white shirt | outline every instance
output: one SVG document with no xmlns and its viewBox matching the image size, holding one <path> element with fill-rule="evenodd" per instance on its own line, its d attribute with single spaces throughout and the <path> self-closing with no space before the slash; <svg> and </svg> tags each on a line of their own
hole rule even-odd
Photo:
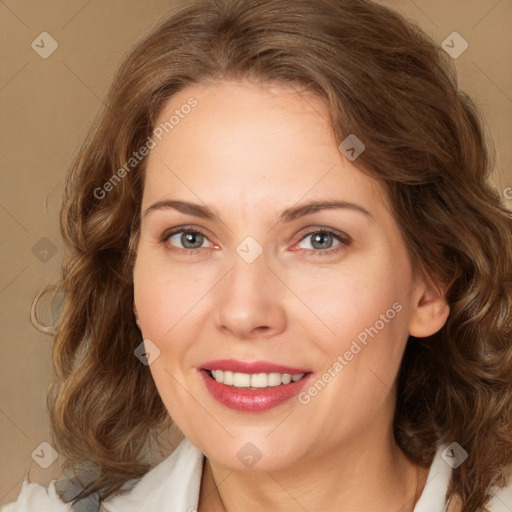
<svg viewBox="0 0 512 512">
<path fill-rule="evenodd" d="M 102 510 L 109 512 L 197 512 L 202 472 L 205 456 L 185 437 L 172 454 L 149 471 L 124 495 L 113 496 L 102 503 Z M 4 506 L 0 512 L 72 512 L 71 504 L 66 504 L 61 501 L 56 491 L 55 484 L 56 480 L 52 480 L 47 489 L 41 485 L 25 480 L 17 501 Z M 415 507 L 413 512 L 445 512 L 447 505 L 445 497 L 452 469 L 441 455 L 446 446 L 439 446 L 429 471 L 426 484 L 421 496 Z M 512 481 L 507 487 L 498 491 L 487 506 L 490 512 L 512 512 Z"/>
</svg>

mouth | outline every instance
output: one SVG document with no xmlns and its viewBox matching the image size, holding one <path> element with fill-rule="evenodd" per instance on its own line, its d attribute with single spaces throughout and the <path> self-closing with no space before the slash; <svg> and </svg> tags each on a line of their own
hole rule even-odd
<svg viewBox="0 0 512 512">
<path fill-rule="evenodd" d="M 280 405 L 297 395 L 314 374 L 310 371 L 298 368 L 285 367 L 268 363 L 246 363 L 230 361 L 216 361 L 197 369 L 207 390 L 213 398 L 223 405 L 234 410 L 249 412 L 263 412 Z M 259 371 L 253 371 L 256 366 Z M 268 371 L 260 371 L 264 369 Z"/>
<path fill-rule="evenodd" d="M 273 387 L 289 385 L 290 383 L 299 381 L 311 372 L 298 373 L 296 374 L 272 372 L 273 373 L 247 373 L 217 370 L 203 369 L 210 378 L 218 383 L 241 389 L 258 390 Z"/>
</svg>

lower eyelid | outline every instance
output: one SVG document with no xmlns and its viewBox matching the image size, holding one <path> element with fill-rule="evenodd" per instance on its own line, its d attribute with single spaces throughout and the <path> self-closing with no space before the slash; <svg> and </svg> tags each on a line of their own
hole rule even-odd
<svg viewBox="0 0 512 512">
<path fill-rule="evenodd" d="M 351 241 L 352 241 L 348 235 L 344 235 L 325 229 L 318 229 L 302 234 L 297 243 L 298 244 L 305 240 L 307 238 L 318 233 L 329 234 L 339 242 L 336 246 L 322 250 L 323 249 L 301 249 L 303 250 L 320 254 L 325 253 L 331 253 L 346 246 L 350 245 Z M 206 234 L 198 230 L 191 230 L 183 228 L 183 229 L 166 234 L 162 237 L 162 242 L 169 245 L 172 250 L 189 252 L 190 253 L 198 251 L 208 247 L 188 248 L 182 248 L 171 245 L 169 241 L 171 237 L 181 234 L 186 233 L 199 234 L 203 236 L 206 241 L 216 247 L 214 243 L 210 241 Z"/>
<path fill-rule="evenodd" d="M 318 233 L 329 234 L 338 241 L 338 244 L 326 249 L 302 249 L 302 250 L 319 255 L 324 254 L 331 254 L 338 251 L 343 249 L 350 245 L 351 241 L 350 237 L 342 235 L 332 231 L 326 230 L 316 230 L 305 234 L 301 236 L 297 244 L 299 244 L 308 238 Z"/>
<path fill-rule="evenodd" d="M 197 235 L 201 235 L 204 239 L 206 241 L 214 245 L 205 234 L 199 231 L 194 230 L 180 229 L 182 230 L 175 231 L 165 235 L 162 240 L 163 242 L 168 244 L 174 249 L 184 251 L 195 251 L 201 249 L 208 248 L 206 247 L 191 248 L 177 247 L 170 243 L 171 238 L 177 235 L 181 235 L 185 233 L 189 233 Z"/>
</svg>

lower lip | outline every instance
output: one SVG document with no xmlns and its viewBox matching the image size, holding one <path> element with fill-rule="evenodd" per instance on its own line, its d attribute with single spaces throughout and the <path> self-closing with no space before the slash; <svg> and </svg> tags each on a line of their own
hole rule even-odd
<svg viewBox="0 0 512 512">
<path fill-rule="evenodd" d="M 312 374 L 307 374 L 300 380 L 289 384 L 270 387 L 259 389 L 249 389 L 239 388 L 219 383 L 209 376 L 207 370 L 198 370 L 211 396 L 224 405 L 235 410 L 249 412 L 258 412 L 265 411 L 278 406 L 292 398 L 298 394 Z"/>
</svg>

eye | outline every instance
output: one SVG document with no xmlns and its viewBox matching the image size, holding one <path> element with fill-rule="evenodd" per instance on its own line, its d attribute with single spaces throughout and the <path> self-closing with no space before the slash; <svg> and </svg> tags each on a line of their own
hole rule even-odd
<svg viewBox="0 0 512 512">
<path fill-rule="evenodd" d="M 166 244 L 168 249 L 172 251 L 184 252 L 190 254 L 195 254 L 200 249 L 206 247 L 202 244 L 208 240 L 206 236 L 198 230 L 180 228 L 173 231 L 165 233 L 161 241 Z M 183 247 L 179 247 L 180 244 Z"/>
<path fill-rule="evenodd" d="M 316 255 L 323 255 L 336 253 L 342 250 L 351 244 L 352 240 L 349 236 L 343 233 L 327 229 L 318 229 L 302 235 L 298 247 Z M 207 248 L 204 244 L 208 239 L 205 234 L 195 229 L 181 227 L 165 233 L 162 237 L 161 242 L 166 245 L 167 249 L 174 252 L 179 252 L 191 255 L 198 253 L 200 249 Z M 301 247 L 300 244 L 311 237 L 310 248 L 306 247 Z"/>
<path fill-rule="evenodd" d="M 311 237 L 311 241 L 310 243 L 311 249 L 299 246 L 300 248 L 305 249 L 319 255 L 322 253 L 332 254 L 340 251 L 349 245 L 350 245 L 351 241 L 350 237 L 345 234 L 326 229 L 318 229 L 320 230 L 311 231 L 302 236 L 300 243 Z M 333 246 L 334 241 L 337 241 L 337 244 Z"/>
</svg>

